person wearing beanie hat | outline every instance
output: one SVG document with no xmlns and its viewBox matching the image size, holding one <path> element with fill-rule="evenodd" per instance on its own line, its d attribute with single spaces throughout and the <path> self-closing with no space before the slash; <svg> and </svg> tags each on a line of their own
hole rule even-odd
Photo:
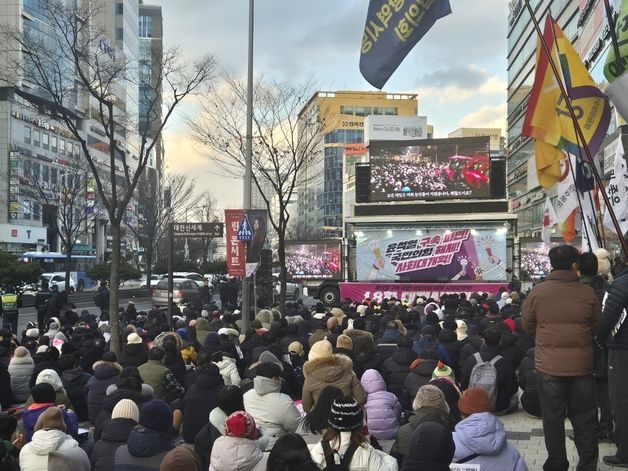
<svg viewBox="0 0 628 471">
<path fill-rule="evenodd" d="M 216 439 L 212 448 L 209 466 L 209 471 L 237 471 L 241 470 L 252 471 L 266 471 L 267 454 L 262 452 L 257 444 L 258 431 L 254 418 L 245 411 L 236 411 L 229 415 L 224 421 L 225 435 Z"/>
<path fill-rule="evenodd" d="M 49 383 L 43 382 L 34 386 L 31 393 L 33 399 L 33 403 L 27 407 L 23 414 L 23 424 L 25 432 L 25 438 L 28 443 L 31 439 L 37 422 L 40 415 L 47 409 L 55 406 L 54 402 L 56 394 L 54 387 Z M 72 410 L 63 409 L 61 410 L 68 434 L 76 438 L 78 435 L 78 419 L 76 415 Z"/>
<path fill-rule="evenodd" d="M 13 392 L 13 400 L 17 403 L 22 403 L 26 401 L 30 395 L 30 391 L 29 382 L 35 367 L 34 363 L 29 351 L 25 347 L 21 346 L 15 349 L 14 354 L 8 366 L 8 371 L 10 375 L 11 385 L 11 389 Z"/>
<path fill-rule="evenodd" d="M 166 402 L 159 400 L 152 400 L 145 403 L 141 408 L 139 416 L 139 426 L 133 428 L 128 437 L 127 444 L 119 447 L 115 452 L 114 465 L 115 470 L 145 469 L 150 470 L 158 470 L 165 456 L 174 446 L 168 433 L 171 429 L 173 421 L 173 413 L 171 408 Z"/>
<path fill-rule="evenodd" d="M 429 421 L 418 426 L 411 439 L 408 456 L 403 461 L 401 471 L 412 471 L 416 470 L 431 471 L 449 471 L 452 460 L 454 456 L 455 446 L 450 429 L 437 422 Z"/>
<path fill-rule="evenodd" d="M 387 440 L 395 437 L 399 429 L 399 419 L 402 409 L 400 402 L 395 395 L 387 390 L 386 385 L 380 373 L 374 369 L 367 369 L 361 377 L 361 384 L 368 395 L 364 409 L 366 412 L 368 429 L 370 434 L 378 440 Z"/>
<path fill-rule="evenodd" d="M 86 471 L 90 469 L 89 460 L 86 453 L 80 449 L 76 440 L 69 436 L 65 420 L 64 411 L 53 406 L 42 411 L 38 417 L 31 440 L 21 449 L 19 457 L 20 463 L 20 469 L 31 471 L 46 471 L 53 469 L 57 471 L 61 470 L 60 465 L 67 461 L 67 467 L 62 469 Z M 61 454 L 58 460 L 50 457 L 53 452 Z"/>
<path fill-rule="evenodd" d="M 363 388 L 354 372 L 353 363 L 346 355 L 332 354 L 332 344 L 325 339 L 314 344 L 309 353 L 308 360 L 303 367 L 303 375 L 305 379 L 302 391 L 302 402 L 305 413 L 309 412 L 323 389 L 330 384 L 338 387 L 346 395 L 352 395 L 360 405 L 366 404 L 366 394 Z"/>
<path fill-rule="evenodd" d="M 139 422 L 139 409 L 135 402 L 129 399 L 122 399 L 115 405 L 111 415 L 111 420 L 106 422 L 100 435 L 100 439 L 95 443 L 91 457 L 92 471 L 106 471 L 114 469 L 114 460 L 115 454 L 118 448 L 126 443 L 131 432 Z"/>
<path fill-rule="evenodd" d="M 334 349 L 334 353 L 339 355 L 343 355 L 347 357 L 351 360 L 352 364 L 353 370 L 359 379 L 362 376 L 363 370 L 360 364 L 357 359 L 353 350 L 353 342 L 349 336 L 344 334 L 342 334 L 337 337 L 336 342 L 336 348 Z"/>
<path fill-rule="evenodd" d="M 120 366 L 126 367 L 133 366 L 138 367 L 148 361 L 148 352 L 144 344 L 142 339 L 138 333 L 134 332 L 127 335 L 127 342 L 123 347 L 119 359 Z"/>
<path fill-rule="evenodd" d="M 438 361 L 437 366 L 433 371 L 432 378 L 446 377 L 451 378 L 451 380 L 455 382 L 455 376 L 453 370 L 449 366 L 445 365 L 442 361 Z"/>
<path fill-rule="evenodd" d="M 343 320 L 346 316 L 346 315 L 342 309 L 335 307 L 331 309 L 331 313 L 332 317 L 336 319 L 338 323 L 338 325 L 342 325 Z"/>
<path fill-rule="evenodd" d="M 489 412 L 493 412 L 494 409 L 487 391 L 480 387 L 471 387 L 464 391 L 458 402 L 458 407 L 461 414 L 465 417 L 476 413 Z"/>
<path fill-rule="evenodd" d="M 289 343 L 288 350 L 289 354 L 298 356 L 302 358 L 305 354 L 303 346 L 300 342 L 296 341 Z"/>
<path fill-rule="evenodd" d="M 427 422 L 436 422 L 445 427 L 447 430 L 452 431 L 455 423 L 451 418 L 449 414 L 450 410 L 442 391 L 438 387 L 429 384 L 421 387 L 416 394 L 412 403 L 413 413 L 409 418 L 407 423 L 400 428 L 395 441 L 391 449 L 391 454 L 401 461 L 408 456 L 411 450 L 411 444 L 412 436 L 420 425 Z"/>
<path fill-rule="evenodd" d="M 161 464 L 159 470 L 162 471 L 203 471 L 203 467 L 201 458 L 198 455 L 190 446 L 182 444 L 176 447 L 167 454 Z"/>
<path fill-rule="evenodd" d="M 337 456 L 347 469 L 355 469 L 373 471 L 394 471 L 398 469 L 397 461 L 391 456 L 372 447 L 363 433 L 363 424 L 364 414 L 358 402 L 352 396 L 345 396 L 333 401 L 329 415 L 329 427 L 324 434 L 322 440 L 311 449 L 311 455 L 313 460 L 321 470 L 333 464 L 332 460 Z M 326 458 L 327 454 L 332 458 Z"/>
<path fill-rule="evenodd" d="M 439 378 L 433 378 L 429 384 L 437 387 L 443 394 L 449 408 L 449 414 L 452 424 L 457 423 L 460 419 L 460 413 L 458 407 L 458 401 L 462 394 L 456 383 L 449 377 L 443 377 Z"/>
</svg>

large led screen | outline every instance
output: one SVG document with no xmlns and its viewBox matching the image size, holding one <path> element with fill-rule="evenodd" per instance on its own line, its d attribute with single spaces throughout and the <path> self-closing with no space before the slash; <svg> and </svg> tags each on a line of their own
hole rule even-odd
<svg viewBox="0 0 628 471">
<path fill-rule="evenodd" d="M 462 226 L 454 224 L 450 227 L 437 227 L 389 228 L 385 229 L 373 228 L 360 229 L 356 232 L 357 274 L 357 281 L 378 281 L 389 280 L 434 282 L 439 281 L 503 281 L 507 279 L 507 256 L 506 243 L 507 229 L 501 225 Z"/>
<path fill-rule="evenodd" d="M 370 198 L 372 202 L 407 200 L 470 199 L 488 198 L 490 194 L 490 169 L 489 136 L 423 140 L 402 143 L 389 142 L 383 143 L 374 143 L 369 147 L 371 174 Z"/>
<path fill-rule="evenodd" d="M 288 276 L 294 279 L 339 279 L 341 276 L 341 250 L 339 241 L 318 241 L 314 242 L 286 242 L 286 265 Z"/>
</svg>

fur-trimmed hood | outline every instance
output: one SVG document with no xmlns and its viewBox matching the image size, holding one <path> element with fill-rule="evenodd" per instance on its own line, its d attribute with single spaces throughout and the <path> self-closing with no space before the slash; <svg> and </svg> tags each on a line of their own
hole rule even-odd
<svg viewBox="0 0 628 471">
<path fill-rule="evenodd" d="M 347 356 L 338 354 L 334 354 L 328 357 L 319 358 L 312 360 L 306 362 L 303 367 L 303 373 L 306 378 L 311 377 L 325 382 L 332 383 L 336 381 L 341 377 L 347 374 L 352 374 L 353 368 L 352 360 Z"/>
</svg>

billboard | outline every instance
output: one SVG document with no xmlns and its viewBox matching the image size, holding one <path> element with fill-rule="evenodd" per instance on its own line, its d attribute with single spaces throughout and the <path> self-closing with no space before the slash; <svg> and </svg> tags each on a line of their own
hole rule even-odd
<svg viewBox="0 0 628 471">
<path fill-rule="evenodd" d="M 489 224 L 477 226 L 453 225 L 449 227 L 444 226 L 387 228 L 365 228 L 356 232 L 356 269 L 358 281 L 383 280 L 434 282 L 466 280 L 483 281 L 505 281 L 507 277 L 507 261 L 506 241 L 507 229 L 501 225 Z"/>
<path fill-rule="evenodd" d="M 406 116 L 370 115 L 364 119 L 364 142 L 369 145 L 375 141 L 405 141 L 428 138 L 428 125 L 426 116 Z"/>
<path fill-rule="evenodd" d="M 488 136 L 473 137 L 423 140 L 403 143 L 388 142 L 384 143 L 372 143 L 369 149 L 371 169 L 370 201 L 375 202 L 406 200 L 465 199 L 490 198 L 490 149 Z"/>
<path fill-rule="evenodd" d="M 545 244 L 537 239 L 522 239 L 520 241 L 520 262 L 521 278 L 525 280 L 536 280 L 547 276 L 551 272 L 551 267 L 548 255 L 550 249 L 554 247 L 567 244 L 564 240 L 558 238 Z M 581 243 L 579 238 L 575 238 L 571 245 L 579 248 Z"/>
<path fill-rule="evenodd" d="M 286 242 L 286 265 L 288 276 L 294 279 L 300 280 L 315 279 L 341 279 L 341 249 L 339 241 L 318 241 L 314 242 Z"/>
<path fill-rule="evenodd" d="M 244 210 L 238 209 L 233 210 L 225 210 L 225 233 L 226 239 L 227 261 L 228 275 L 239 277 L 245 276 L 246 272 L 246 243 L 237 240 L 237 235 L 239 227 L 244 216 Z"/>
</svg>

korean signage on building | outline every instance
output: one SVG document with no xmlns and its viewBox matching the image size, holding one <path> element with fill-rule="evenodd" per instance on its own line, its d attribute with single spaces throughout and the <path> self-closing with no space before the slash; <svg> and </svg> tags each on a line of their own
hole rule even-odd
<svg viewBox="0 0 628 471">
<path fill-rule="evenodd" d="M 370 115 L 365 118 L 365 133 L 364 142 L 368 144 L 372 141 L 401 141 L 417 139 L 424 139 L 428 138 L 427 131 L 427 116 L 399 116 L 377 115 Z"/>
</svg>

